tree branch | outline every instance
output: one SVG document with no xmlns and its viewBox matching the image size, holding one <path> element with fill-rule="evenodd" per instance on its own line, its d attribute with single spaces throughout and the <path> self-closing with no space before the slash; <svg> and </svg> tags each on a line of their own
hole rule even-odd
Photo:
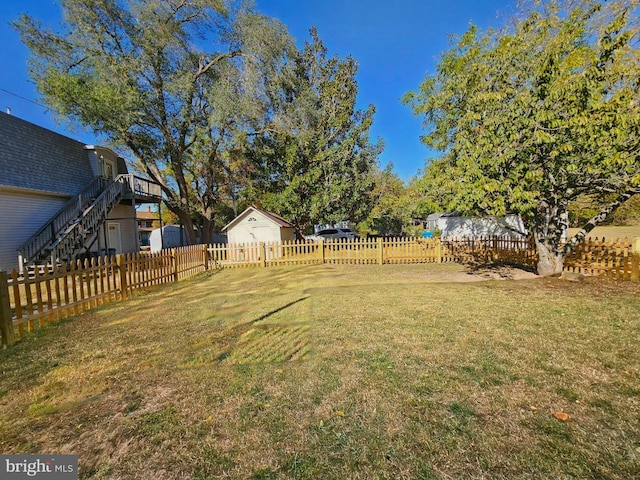
<svg viewBox="0 0 640 480">
<path fill-rule="evenodd" d="M 244 55 L 242 51 L 236 50 L 231 52 L 223 54 L 218 55 L 208 62 L 204 64 L 204 57 L 201 57 L 198 69 L 194 75 L 194 79 L 196 79 L 205 73 L 210 69 L 216 64 L 224 59 L 228 58 L 232 58 Z"/>
<path fill-rule="evenodd" d="M 632 187 L 623 192 L 620 193 L 617 198 L 601 209 L 599 213 L 587 222 L 584 227 L 571 238 L 564 246 L 562 250 L 562 255 L 565 256 L 569 254 L 572 250 L 586 238 L 586 235 L 598 225 L 605 221 L 613 211 L 614 211 L 625 202 L 634 195 L 638 193 L 639 189 Z"/>
</svg>

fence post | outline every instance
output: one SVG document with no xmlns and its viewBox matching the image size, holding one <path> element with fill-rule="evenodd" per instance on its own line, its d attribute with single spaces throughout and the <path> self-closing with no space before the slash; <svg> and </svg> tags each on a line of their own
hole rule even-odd
<svg viewBox="0 0 640 480">
<path fill-rule="evenodd" d="M 264 242 L 259 242 L 259 254 L 260 266 L 262 267 L 266 267 L 266 247 Z"/>
<path fill-rule="evenodd" d="M 318 245 L 318 250 L 320 254 L 319 256 L 320 258 L 320 263 L 323 264 L 326 262 L 325 251 L 325 242 L 322 240 L 315 240 L 317 247 Z"/>
<path fill-rule="evenodd" d="M 442 246 L 441 239 L 436 237 L 435 242 L 435 247 L 436 263 L 441 263 L 443 262 L 442 253 Z"/>
<path fill-rule="evenodd" d="M 8 276 L 6 272 L 0 270 L 0 329 L 2 345 L 5 348 L 12 345 L 15 341 L 15 334 L 13 326 L 12 314 L 10 306 L 8 283 Z"/>
<path fill-rule="evenodd" d="M 205 244 L 201 246 L 203 247 L 202 248 L 203 262 L 205 270 L 206 271 L 210 270 L 209 269 L 208 247 L 208 246 L 209 245 Z"/>
<path fill-rule="evenodd" d="M 172 272 L 173 280 L 174 282 L 178 282 L 179 268 L 178 263 L 178 259 L 175 248 L 171 248 L 173 249 L 170 249 L 170 255 L 173 267 L 173 274 Z"/>
<path fill-rule="evenodd" d="M 380 237 L 376 239 L 377 247 L 377 253 L 378 263 L 379 265 L 383 265 L 384 261 L 384 253 L 383 238 Z"/>
<path fill-rule="evenodd" d="M 631 254 L 632 252 L 631 275 L 631 281 L 640 281 L 640 236 L 633 239 Z"/>
<path fill-rule="evenodd" d="M 121 300 L 127 299 L 127 289 L 126 262 L 122 260 L 126 260 L 125 255 L 119 253 L 116 257 L 116 262 L 119 275 L 121 294 Z"/>
</svg>

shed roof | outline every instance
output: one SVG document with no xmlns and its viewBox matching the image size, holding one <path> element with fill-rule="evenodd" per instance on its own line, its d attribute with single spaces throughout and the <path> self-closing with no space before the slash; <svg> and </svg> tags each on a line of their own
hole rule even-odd
<svg viewBox="0 0 640 480">
<path fill-rule="evenodd" d="M 294 225 L 287 221 L 285 219 L 274 213 L 263 210 L 258 208 L 254 206 L 250 206 L 247 208 L 228 224 L 222 230 L 227 230 L 232 227 L 252 212 L 257 212 L 262 214 L 269 220 L 276 224 L 280 227 L 285 228 L 294 228 Z"/>
<path fill-rule="evenodd" d="M 0 111 L 0 185 L 73 195 L 80 191 L 93 180 L 94 175 L 84 143 L 69 138 L 6 113 Z"/>
</svg>

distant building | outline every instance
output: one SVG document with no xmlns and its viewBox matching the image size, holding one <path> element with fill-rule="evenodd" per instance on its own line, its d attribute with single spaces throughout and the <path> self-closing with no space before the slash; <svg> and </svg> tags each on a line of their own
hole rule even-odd
<svg viewBox="0 0 640 480">
<path fill-rule="evenodd" d="M 292 224 L 276 214 L 259 209 L 254 206 L 250 206 L 222 229 L 227 232 L 229 243 L 239 244 L 244 243 L 271 242 L 291 241 L 295 239 L 294 228 Z"/>
<path fill-rule="evenodd" d="M 138 227 L 138 231 L 139 243 L 141 247 L 150 247 L 150 236 L 152 231 L 160 226 L 160 216 L 158 212 L 151 210 L 151 206 L 147 205 L 145 209 L 136 211 L 136 219 Z"/>
<path fill-rule="evenodd" d="M 484 217 L 464 217 L 454 212 L 449 213 L 436 213 L 429 215 L 423 223 L 423 228 L 431 232 L 439 231 L 442 238 L 475 238 L 495 236 L 514 238 L 523 238 L 527 236 L 527 231 L 520 216 L 511 214 L 503 217 L 496 217 L 492 216 Z"/>
</svg>

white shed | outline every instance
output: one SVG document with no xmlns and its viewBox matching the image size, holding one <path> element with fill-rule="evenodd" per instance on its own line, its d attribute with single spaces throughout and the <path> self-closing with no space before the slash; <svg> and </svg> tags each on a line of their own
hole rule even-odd
<svg viewBox="0 0 640 480">
<path fill-rule="evenodd" d="M 227 234 L 228 244 L 242 244 L 262 242 L 272 242 L 289 241 L 295 239 L 294 226 L 283 218 L 273 213 L 262 210 L 254 206 L 251 206 L 246 209 L 227 225 L 223 229 Z"/>
<path fill-rule="evenodd" d="M 440 230 L 442 238 L 476 238 L 494 236 L 514 238 L 526 238 L 527 234 L 526 228 L 520 216 L 511 214 L 504 217 L 479 217 L 473 218 L 460 216 L 456 213 L 432 214 L 427 217 L 427 229 L 432 231 L 436 228 Z"/>
</svg>

